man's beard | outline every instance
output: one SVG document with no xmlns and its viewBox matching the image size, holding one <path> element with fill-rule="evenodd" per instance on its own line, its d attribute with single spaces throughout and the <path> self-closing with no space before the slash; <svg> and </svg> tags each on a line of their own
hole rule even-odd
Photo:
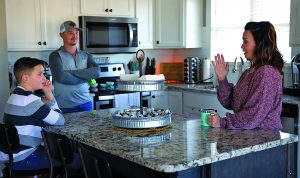
<svg viewBox="0 0 300 178">
<path fill-rule="evenodd" d="M 76 42 L 72 42 L 70 45 L 72 46 L 76 46 L 77 43 Z"/>
</svg>

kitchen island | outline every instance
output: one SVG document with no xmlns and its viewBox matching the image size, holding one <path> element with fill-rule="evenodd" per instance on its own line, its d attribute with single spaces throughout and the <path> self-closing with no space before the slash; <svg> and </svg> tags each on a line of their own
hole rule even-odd
<svg viewBox="0 0 300 178">
<path fill-rule="evenodd" d="M 119 177 L 206 177 L 287 177 L 291 171 L 290 169 L 289 148 L 299 138 L 295 135 L 274 131 L 262 130 L 229 130 L 218 128 L 201 127 L 199 117 L 192 115 L 172 115 L 172 125 L 166 128 L 142 130 L 129 130 L 117 128 L 112 125 L 110 113 L 114 111 L 113 109 L 85 112 L 65 114 L 66 122 L 65 126 L 56 126 L 46 128 L 47 130 L 68 136 L 71 139 L 85 144 L 89 146 L 99 154 L 106 156 L 114 173 Z"/>
<path fill-rule="evenodd" d="M 173 91 L 182 92 L 183 100 L 184 101 L 193 99 L 199 101 L 197 104 L 191 104 L 191 100 L 183 104 L 187 105 L 182 108 L 184 113 L 188 112 L 191 107 L 191 112 L 200 110 L 198 108 L 209 105 L 210 107 L 213 106 L 217 107 L 219 114 L 225 117 L 225 113 L 228 112 L 232 113 L 233 112 L 222 107 L 217 99 L 216 93 L 217 91 L 214 85 L 210 84 L 167 84 L 167 91 Z M 281 119 L 283 127 L 282 132 L 290 133 L 298 135 L 300 131 L 299 123 L 300 109 L 300 96 L 292 96 L 288 95 L 294 93 L 286 93 L 283 91 L 284 94 L 282 100 L 282 108 Z M 299 169 L 300 171 L 300 159 L 299 155 L 300 149 L 299 142 L 292 147 L 292 153 L 294 161 L 294 167 L 296 177 L 300 178 Z M 191 97 L 186 97 L 187 95 L 191 95 Z M 206 102 L 200 102 L 204 100 Z"/>
</svg>

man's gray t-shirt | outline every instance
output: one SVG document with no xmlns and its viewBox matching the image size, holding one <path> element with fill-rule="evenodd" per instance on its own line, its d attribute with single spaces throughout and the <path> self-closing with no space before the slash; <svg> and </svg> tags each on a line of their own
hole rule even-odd
<svg viewBox="0 0 300 178">
<path fill-rule="evenodd" d="M 83 104 L 92 100 L 89 93 L 89 87 L 88 80 L 93 79 L 99 78 L 99 68 L 93 58 L 91 54 L 77 49 L 75 59 L 63 46 L 58 49 L 50 54 L 49 59 L 49 63 L 51 71 L 53 77 L 54 87 L 54 94 L 58 104 L 60 108 L 69 108 Z"/>
</svg>

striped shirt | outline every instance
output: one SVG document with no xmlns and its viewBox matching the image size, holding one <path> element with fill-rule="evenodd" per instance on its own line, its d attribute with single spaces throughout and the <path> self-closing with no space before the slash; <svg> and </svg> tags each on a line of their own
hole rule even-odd
<svg viewBox="0 0 300 178">
<path fill-rule="evenodd" d="M 36 148 L 42 143 L 41 129 L 47 125 L 63 125 L 65 121 L 63 116 L 54 98 L 50 103 L 46 104 L 42 102 L 41 98 L 30 91 L 26 91 L 23 87 L 18 86 L 9 97 L 4 110 L 4 123 L 11 124 L 15 125 L 18 132 L 21 145 L 25 145 L 31 147 L 31 148 L 23 150 L 18 153 L 14 154 L 14 161 L 20 161 L 24 159 L 37 149 Z M 0 152 L 0 160 L 8 160 L 7 155 Z"/>
</svg>

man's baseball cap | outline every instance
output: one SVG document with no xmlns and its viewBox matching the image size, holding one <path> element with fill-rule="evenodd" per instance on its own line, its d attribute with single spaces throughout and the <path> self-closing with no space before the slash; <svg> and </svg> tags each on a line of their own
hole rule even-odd
<svg viewBox="0 0 300 178">
<path fill-rule="evenodd" d="M 75 29 L 79 31 L 83 30 L 82 29 L 77 27 L 76 23 L 72 21 L 66 21 L 62 23 L 60 27 L 60 33 L 61 33 Z"/>
</svg>

